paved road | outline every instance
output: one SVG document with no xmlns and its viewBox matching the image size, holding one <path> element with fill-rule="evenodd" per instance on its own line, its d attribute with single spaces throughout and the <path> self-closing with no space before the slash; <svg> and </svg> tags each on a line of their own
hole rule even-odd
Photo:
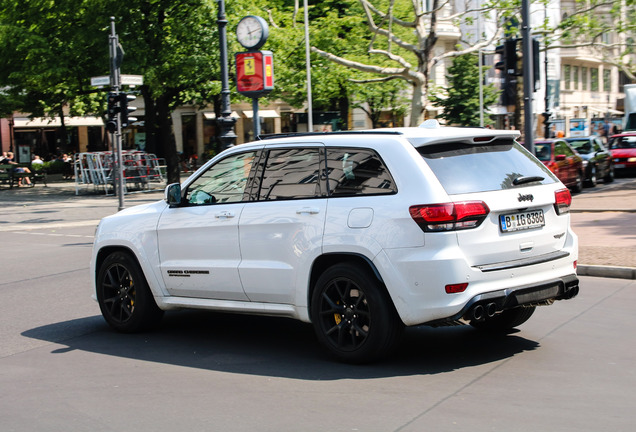
<svg viewBox="0 0 636 432">
<path fill-rule="evenodd" d="M 502 337 L 485 336 L 468 327 L 409 329 L 401 348 L 389 362 L 370 366 L 351 366 L 330 362 L 316 342 L 310 326 L 292 320 L 186 311 L 169 313 L 157 331 L 132 336 L 111 332 L 99 315 L 97 304 L 90 299 L 88 264 L 95 220 L 117 210 L 114 197 L 84 197 L 79 204 L 73 197 L 56 196 L 44 201 L 3 202 L 0 208 L 0 233 L 3 245 L 0 290 L 0 431 L 171 431 L 178 430 L 201 431 L 466 431 L 632 431 L 636 420 L 636 346 L 632 343 L 636 320 L 636 280 L 581 277 L 581 293 L 576 299 L 541 308 L 518 332 Z M 138 202 L 158 199 L 150 195 L 130 196 L 127 200 Z"/>
</svg>

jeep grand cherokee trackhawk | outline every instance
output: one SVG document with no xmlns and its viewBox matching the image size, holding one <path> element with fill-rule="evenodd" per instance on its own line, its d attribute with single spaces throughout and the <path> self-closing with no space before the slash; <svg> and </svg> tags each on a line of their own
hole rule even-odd
<svg viewBox="0 0 636 432">
<path fill-rule="evenodd" d="M 182 184 L 167 185 L 164 201 L 130 208 L 103 219 L 97 228 L 91 266 L 96 298 L 106 322 L 121 332 L 135 332 L 156 324 L 164 311 L 181 307 L 289 317 L 312 323 L 319 341 L 339 359 L 351 362 L 367 362 L 388 354 L 397 342 L 404 326 L 469 324 L 479 329 L 507 330 L 529 319 L 537 306 L 571 298 L 579 292 L 575 270 L 579 243 L 569 224 L 570 193 L 545 166 L 516 142 L 517 131 L 441 127 L 435 121 L 424 123 L 422 127 L 284 136 L 229 148 L 204 165 Z"/>
</svg>

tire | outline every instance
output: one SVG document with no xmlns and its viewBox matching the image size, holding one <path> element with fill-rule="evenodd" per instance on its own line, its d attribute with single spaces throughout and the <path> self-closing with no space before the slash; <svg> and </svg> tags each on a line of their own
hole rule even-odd
<svg viewBox="0 0 636 432">
<path fill-rule="evenodd" d="M 589 187 L 595 187 L 597 184 L 598 179 L 597 178 L 597 169 L 595 165 L 592 165 L 590 169 L 590 174 L 588 177 L 586 181 L 586 186 Z"/>
<path fill-rule="evenodd" d="M 609 168 L 607 174 L 604 178 L 604 183 L 609 183 L 613 182 L 615 177 L 614 168 L 613 163 Z"/>
<path fill-rule="evenodd" d="M 524 323 L 532 316 L 537 307 L 533 306 L 531 307 L 519 307 L 503 311 L 502 313 L 484 321 L 471 321 L 470 324 L 474 327 L 480 330 L 503 332 L 508 331 Z"/>
<path fill-rule="evenodd" d="M 119 251 L 112 253 L 105 259 L 100 268 L 97 276 L 96 291 L 97 298 L 103 317 L 110 326 L 119 332 L 130 333 L 148 329 L 158 324 L 164 312 L 158 308 L 141 269 L 135 258 L 130 253 Z"/>
<path fill-rule="evenodd" d="M 365 363 L 377 360 L 388 355 L 398 343 L 404 327 L 384 286 L 364 267 L 355 264 L 341 263 L 328 268 L 317 280 L 312 296 L 311 315 L 313 324 L 318 340 L 339 360 L 350 363 Z"/>
</svg>

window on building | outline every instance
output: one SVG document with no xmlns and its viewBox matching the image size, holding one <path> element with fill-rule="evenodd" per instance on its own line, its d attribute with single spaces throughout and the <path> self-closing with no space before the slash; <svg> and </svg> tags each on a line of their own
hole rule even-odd
<svg viewBox="0 0 636 432">
<path fill-rule="evenodd" d="M 603 91 L 608 92 L 612 91 L 611 90 L 611 70 L 607 69 L 603 69 Z"/>
<path fill-rule="evenodd" d="M 582 67 L 581 70 L 581 71 L 582 90 L 587 92 L 588 88 L 588 80 L 589 82 L 588 75 L 588 68 L 586 67 Z"/>
<path fill-rule="evenodd" d="M 599 90 L 599 72 L 598 68 L 590 68 L 590 90 L 594 92 L 598 92 Z"/>
<path fill-rule="evenodd" d="M 564 89 L 566 90 L 570 90 L 571 88 L 571 66 L 569 65 L 564 65 L 563 68 L 563 73 Z"/>
<path fill-rule="evenodd" d="M 573 66 L 572 69 L 572 74 L 573 90 L 578 91 L 579 89 L 579 67 L 577 66 Z"/>
</svg>

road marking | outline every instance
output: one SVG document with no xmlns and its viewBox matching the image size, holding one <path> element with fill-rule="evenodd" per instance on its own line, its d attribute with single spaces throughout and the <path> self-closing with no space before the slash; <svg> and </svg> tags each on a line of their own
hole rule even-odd
<svg viewBox="0 0 636 432">
<path fill-rule="evenodd" d="M 92 226 L 96 227 L 101 220 L 86 220 L 84 221 L 50 223 L 45 222 L 36 224 L 20 224 L 20 223 L 3 226 L 0 226 L 0 232 L 24 231 L 27 230 L 55 229 L 79 227 Z"/>
<path fill-rule="evenodd" d="M 87 238 L 92 239 L 95 237 L 92 235 L 83 235 L 69 234 L 49 233 L 45 233 L 26 231 L 13 231 L 10 233 L 15 234 L 26 234 L 30 235 L 49 236 L 60 237 L 83 238 Z"/>
</svg>

